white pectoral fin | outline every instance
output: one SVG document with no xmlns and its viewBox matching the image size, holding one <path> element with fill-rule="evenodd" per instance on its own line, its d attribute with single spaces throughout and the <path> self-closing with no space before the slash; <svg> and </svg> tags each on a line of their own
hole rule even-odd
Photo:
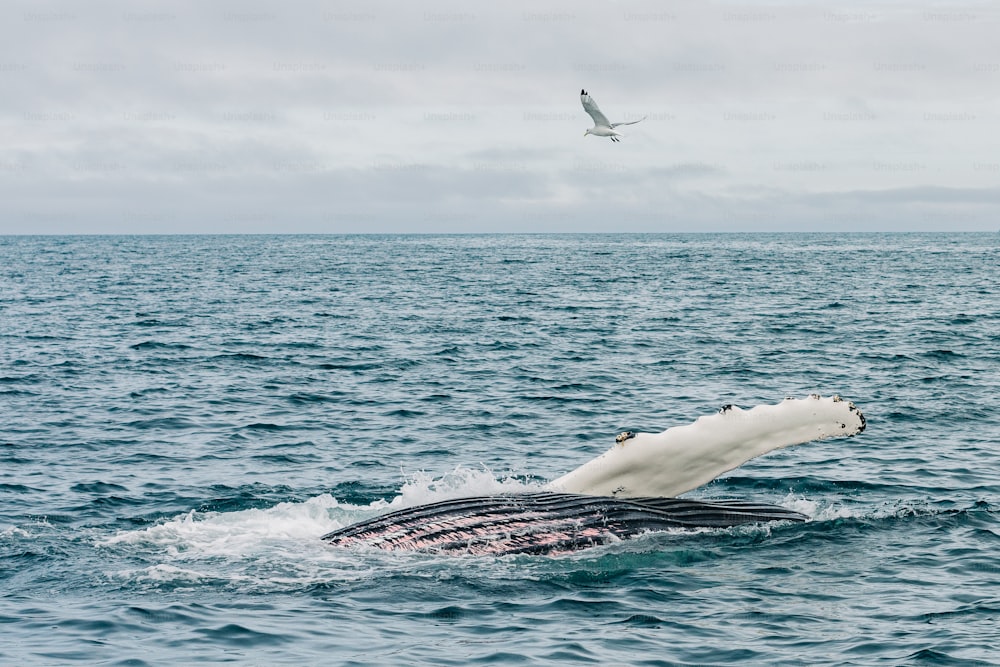
<svg viewBox="0 0 1000 667">
<path fill-rule="evenodd" d="M 854 435 L 865 429 L 865 418 L 854 405 L 837 397 L 824 398 L 813 396 L 805 399 L 787 399 L 776 405 L 761 405 L 749 410 L 727 406 L 714 415 L 701 417 L 691 424 L 671 428 L 661 433 L 640 433 L 617 444 L 605 453 L 551 483 L 549 487 L 565 492 L 618 497 L 654 496 L 673 497 L 694 489 L 754 458 L 773 450 L 820 439 Z"/>
</svg>

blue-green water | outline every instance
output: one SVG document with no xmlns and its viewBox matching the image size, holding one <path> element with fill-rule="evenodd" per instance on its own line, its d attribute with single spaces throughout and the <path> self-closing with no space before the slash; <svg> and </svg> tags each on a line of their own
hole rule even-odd
<svg viewBox="0 0 1000 667">
<path fill-rule="evenodd" d="M 991 234 L 829 235 L 238 237 L 0 237 L 0 661 L 4 664 L 550 664 L 959 664 L 1000 662 L 1000 236 Z M 450 496 L 535 488 L 606 450 L 620 430 L 660 431 L 731 403 L 745 407 L 813 393 L 842 395 L 861 406 L 870 426 L 857 438 L 810 443 L 759 458 L 690 495 L 749 499 L 786 505 L 813 515 L 807 524 L 653 535 L 564 557 L 457 557 L 336 550 L 317 539 L 331 529 L 394 507 Z"/>
</svg>

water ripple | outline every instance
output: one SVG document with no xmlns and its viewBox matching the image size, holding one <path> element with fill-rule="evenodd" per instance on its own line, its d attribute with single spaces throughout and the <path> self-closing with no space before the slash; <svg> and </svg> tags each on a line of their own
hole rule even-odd
<svg viewBox="0 0 1000 667">
<path fill-rule="evenodd" d="M 0 239 L 0 509 L 0 618 L 5 638 L 0 661 L 13 664 L 97 663 L 430 664 L 996 664 L 1000 659 L 995 622 L 1000 594 L 995 556 L 1000 538 L 996 395 L 1000 394 L 1000 245 L 992 234 L 222 237 L 15 237 Z M 658 431 L 732 404 L 745 406 L 811 393 L 840 393 L 864 407 L 870 429 L 854 440 L 813 443 L 755 460 L 692 494 L 697 497 L 739 497 L 783 504 L 812 516 L 806 524 L 645 536 L 561 558 L 445 558 L 329 549 L 316 538 L 328 530 L 397 507 L 465 494 L 532 489 L 605 450 L 621 430 Z"/>
</svg>

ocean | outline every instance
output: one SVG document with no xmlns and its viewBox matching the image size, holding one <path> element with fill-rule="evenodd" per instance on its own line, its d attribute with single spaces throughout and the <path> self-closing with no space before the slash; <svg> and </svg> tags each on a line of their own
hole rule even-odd
<svg viewBox="0 0 1000 667">
<path fill-rule="evenodd" d="M 415 665 L 743 665 L 1000 664 L 1000 238 L 998 234 L 823 234 L 331 236 L 0 236 L 0 663 L 12 665 Z M 745 408 L 811 394 L 842 395 L 865 412 L 868 430 L 853 438 L 808 443 L 756 458 L 685 497 L 745 499 L 782 505 L 811 515 L 807 523 L 659 533 L 561 556 L 474 557 L 333 548 L 318 538 L 335 528 L 400 507 L 457 496 L 534 490 L 610 448 L 621 430 L 660 432 L 732 404 Z"/>
</svg>

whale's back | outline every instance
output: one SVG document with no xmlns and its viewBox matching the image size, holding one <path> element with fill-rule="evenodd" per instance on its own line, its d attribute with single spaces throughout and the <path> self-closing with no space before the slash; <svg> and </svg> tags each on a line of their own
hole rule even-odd
<svg viewBox="0 0 1000 667">
<path fill-rule="evenodd" d="M 336 546 L 367 546 L 387 550 L 423 551 L 485 555 L 522 554 L 559 554 L 621 540 L 646 532 L 674 529 L 715 528 L 778 520 L 805 521 L 806 516 L 783 507 L 739 501 L 713 502 L 654 497 L 621 499 L 609 497 L 546 492 L 455 499 L 403 509 L 342 528 L 325 535 L 323 539 Z"/>
</svg>

